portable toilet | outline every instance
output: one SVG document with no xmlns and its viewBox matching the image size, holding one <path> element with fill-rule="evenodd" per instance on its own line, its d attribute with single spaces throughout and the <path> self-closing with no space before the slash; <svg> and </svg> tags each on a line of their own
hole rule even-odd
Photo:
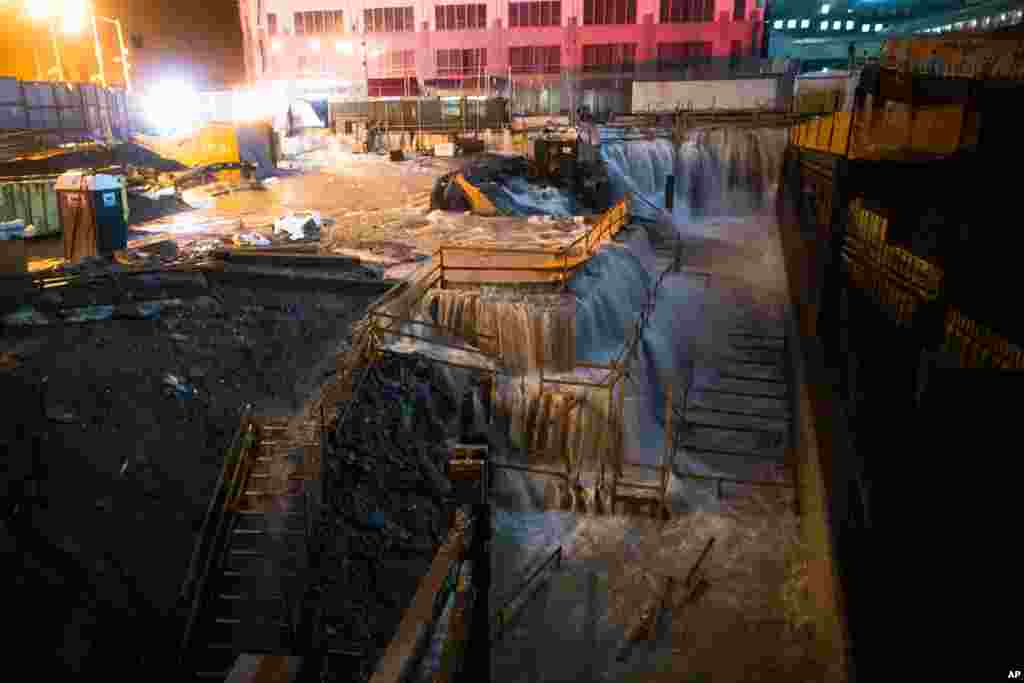
<svg viewBox="0 0 1024 683">
<path fill-rule="evenodd" d="M 62 174 L 57 180 L 55 187 L 63 234 L 64 256 L 67 261 L 74 262 L 90 256 L 111 256 L 115 250 L 125 249 L 127 245 L 127 224 L 125 206 L 124 179 L 120 176 L 101 174 L 80 170 L 73 170 Z"/>
</svg>

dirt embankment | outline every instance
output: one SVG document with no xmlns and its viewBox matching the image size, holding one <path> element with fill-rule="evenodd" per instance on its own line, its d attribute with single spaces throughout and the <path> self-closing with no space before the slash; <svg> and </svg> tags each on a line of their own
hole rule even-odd
<svg viewBox="0 0 1024 683">
<path fill-rule="evenodd" d="M 182 633 L 175 614 L 175 602 L 225 447 L 237 425 L 239 406 L 251 401 L 262 414 L 293 414 L 333 368 L 333 358 L 346 339 L 351 322 L 361 317 L 372 295 L 218 287 L 199 290 L 165 285 L 149 295 L 163 299 L 179 297 L 184 305 L 162 311 L 154 319 L 116 319 L 85 323 L 3 329 L 0 344 L 7 355 L 0 383 L 16 409 L 2 435 L 9 454 L 3 476 L 5 525 L 0 528 L 0 541 L 4 545 L 14 586 L 33 605 L 31 618 L 18 628 L 15 647 L 40 654 L 36 662 L 59 676 L 99 673 L 103 676 L 148 672 L 173 653 Z M 101 302 L 106 294 L 100 288 L 68 287 L 37 305 L 65 308 Z M 38 463 L 32 464 L 32 433 L 41 436 Z M 45 416 L 35 394 L 46 376 Z M 40 497 L 32 501 L 32 477 L 40 480 Z"/>
</svg>

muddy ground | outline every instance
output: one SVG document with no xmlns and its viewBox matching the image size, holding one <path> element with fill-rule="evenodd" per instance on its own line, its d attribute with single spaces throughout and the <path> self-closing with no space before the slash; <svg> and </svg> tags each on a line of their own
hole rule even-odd
<svg viewBox="0 0 1024 683">
<path fill-rule="evenodd" d="M 156 319 L 117 319 L 76 324 L 0 328 L 0 389 L 8 399 L 8 417 L 0 428 L 0 440 L 7 454 L 0 470 L 0 495 L 4 501 L 0 540 L 8 576 L 14 594 L 27 597 L 11 648 L 26 654 L 41 675 L 152 679 L 168 668 L 183 635 L 177 597 L 209 499 L 244 402 L 254 403 L 256 415 L 295 415 L 333 373 L 336 354 L 345 347 L 351 325 L 380 292 L 281 288 L 273 279 L 224 285 L 142 283 L 138 299 L 181 298 L 183 307 L 162 311 Z M 362 235 L 377 232 L 393 209 L 427 213 L 434 180 L 462 161 L 424 158 L 399 163 L 335 150 L 313 170 L 283 175 L 258 189 L 218 196 L 214 208 L 192 211 L 173 199 L 133 203 L 129 241 L 172 239 L 183 254 L 198 242 L 222 241 L 241 231 L 271 234 L 274 220 L 293 210 L 314 210 L 338 226 L 353 224 Z M 32 302 L 44 313 L 126 299 L 107 284 L 59 288 Z M 63 251 L 60 237 L 27 241 L 29 258 L 58 260 Z M 25 299 L 7 280 L 0 282 L 0 312 L 7 314 Z M 415 582 L 404 577 L 399 593 L 406 593 Z M 386 626 L 377 639 L 380 648 L 388 637 Z M 355 266 L 352 276 L 368 276 Z"/>
<path fill-rule="evenodd" d="M 183 308 L 162 312 L 156 320 L 113 320 L 30 328 L 3 328 L 0 344 L 7 360 L 0 381 L 14 416 L 5 422 L 3 440 L 8 449 L 3 480 L 6 502 L 23 501 L 17 512 L 5 504 L 8 519 L 0 535 L 6 558 L 10 586 L 31 599 L 13 646 L 40 654 L 34 661 L 60 675 L 140 673 L 137 664 L 151 665 L 172 653 L 181 635 L 174 604 L 221 464 L 222 454 L 237 425 L 241 404 L 252 401 L 258 414 L 291 415 L 331 373 L 352 321 L 361 317 L 374 292 L 348 294 L 213 286 L 165 289 L 165 295 L 183 298 Z M 67 288 L 60 303 L 66 307 L 102 298 L 103 292 Z M 16 482 L 32 476 L 41 481 L 38 503 L 22 498 L 28 492 Z M 32 466 L 32 433 L 41 437 L 39 462 Z M 46 376 L 45 416 L 37 392 Z M 170 387 L 170 374 L 182 380 L 182 389 Z"/>
</svg>

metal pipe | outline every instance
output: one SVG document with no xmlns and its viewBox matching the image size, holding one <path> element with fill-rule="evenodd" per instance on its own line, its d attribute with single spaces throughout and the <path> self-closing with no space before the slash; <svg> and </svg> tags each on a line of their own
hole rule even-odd
<svg viewBox="0 0 1024 683">
<path fill-rule="evenodd" d="M 51 22 L 49 27 L 52 44 L 54 51 L 59 80 L 63 83 L 65 80 L 64 72 L 56 33 L 53 22 Z"/>
<path fill-rule="evenodd" d="M 101 44 L 99 37 L 97 23 L 97 17 L 95 13 L 95 8 L 90 2 L 90 7 L 91 23 L 93 34 L 95 55 L 97 60 L 99 81 L 104 88 L 107 87 Z"/>
</svg>

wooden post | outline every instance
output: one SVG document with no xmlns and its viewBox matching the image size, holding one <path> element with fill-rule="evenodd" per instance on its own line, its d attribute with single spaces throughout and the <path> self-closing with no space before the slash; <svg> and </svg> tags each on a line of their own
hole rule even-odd
<svg viewBox="0 0 1024 683">
<path fill-rule="evenodd" d="M 445 289 L 445 269 L 444 250 L 443 246 L 438 249 L 440 262 L 439 267 L 440 269 L 439 286 L 440 289 Z"/>
<path fill-rule="evenodd" d="M 672 446 L 673 385 L 670 382 L 667 386 L 666 399 L 666 407 L 665 444 L 664 457 L 660 474 L 661 480 L 661 497 L 659 514 L 666 509 L 668 475 L 671 459 L 675 454 L 671 452 Z"/>
</svg>

